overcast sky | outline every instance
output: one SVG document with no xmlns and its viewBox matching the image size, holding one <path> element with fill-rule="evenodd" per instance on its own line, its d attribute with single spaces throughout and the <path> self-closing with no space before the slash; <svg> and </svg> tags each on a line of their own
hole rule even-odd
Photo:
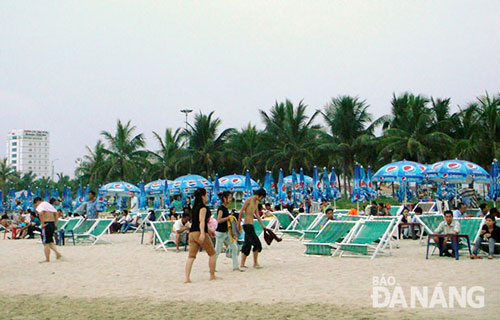
<svg viewBox="0 0 500 320">
<path fill-rule="evenodd" d="M 380 1 L 185 1 L 37 1 L 5 0 L 0 2 L 0 138 L 0 157 L 4 157 L 7 132 L 13 129 L 35 129 L 51 131 L 51 159 L 59 158 L 55 163 L 55 171 L 73 175 L 75 159 L 86 154 L 85 145 L 94 146 L 102 130 L 114 130 L 117 119 L 132 120 L 140 132 L 144 132 L 150 148 L 158 148 L 150 132 L 183 125 L 184 117 L 179 110 L 186 107 L 207 112 L 214 110 L 223 121 L 223 126 L 240 128 L 251 122 L 260 126 L 259 109 L 269 109 L 275 102 L 288 98 L 295 103 L 303 99 L 311 113 L 339 94 L 359 95 L 371 105 L 370 112 L 377 117 L 389 112 L 392 93 L 408 91 L 442 97 L 451 97 L 453 106 L 464 105 L 486 91 L 500 92 L 500 1 Z"/>
</svg>

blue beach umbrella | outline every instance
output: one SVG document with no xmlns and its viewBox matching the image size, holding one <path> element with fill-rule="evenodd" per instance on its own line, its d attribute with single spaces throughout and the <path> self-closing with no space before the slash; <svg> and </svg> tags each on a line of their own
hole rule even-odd
<svg viewBox="0 0 500 320">
<path fill-rule="evenodd" d="M 431 165 L 425 173 L 425 177 L 432 181 L 445 181 L 449 183 L 467 184 L 475 182 L 480 183 L 490 183 L 490 176 L 488 172 L 478 165 L 469 161 L 459 160 L 446 160 L 437 162 Z"/>
<path fill-rule="evenodd" d="M 333 200 L 339 199 L 341 197 L 338 186 L 336 174 L 334 167 L 332 167 L 329 182 L 330 182 L 330 186 L 331 198 L 333 198 Z"/>
<path fill-rule="evenodd" d="M 75 208 L 78 208 L 83 202 L 82 189 L 80 185 L 78 187 L 76 196 L 75 201 Z"/>
<path fill-rule="evenodd" d="M 119 181 L 120 182 L 115 182 L 109 183 L 101 187 L 99 190 L 101 190 L 104 196 L 117 195 L 115 196 L 126 197 L 130 197 L 134 195 L 132 194 L 140 194 L 140 189 L 136 186 L 132 184 L 127 182 Z"/>
<path fill-rule="evenodd" d="M 10 210 L 14 210 L 16 206 L 15 199 L 15 189 L 13 188 L 12 187 L 9 191 L 8 198 L 7 203 L 8 201 L 8 207 Z"/>
<path fill-rule="evenodd" d="M 321 183 L 319 179 L 319 176 L 317 166 L 314 166 L 313 169 L 313 177 L 312 198 L 314 201 L 318 201 L 320 197 L 320 189 Z"/>
<path fill-rule="evenodd" d="M 221 191 L 242 192 L 246 191 L 245 190 L 245 182 L 246 176 L 233 174 L 233 175 L 224 176 L 219 179 L 219 186 Z M 250 179 L 251 187 L 252 190 L 256 190 L 260 188 L 257 182 L 252 179 Z"/>
<path fill-rule="evenodd" d="M 140 182 L 138 187 L 140 191 L 139 199 L 139 203 L 138 208 L 141 209 L 146 209 L 147 207 L 146 197 L 146 193 L 144 187 L 144 182 Z"/>
<path fill-rule="evenodd" d="M 277 188 L 278 198 L 278 203 L 281 205 L 285 204 L 285 202 L 287 198 L 286 190 L 286 186 L 284 183 L 283 171 L 280 167 L 280 169 Z"/>
<path fill-rule="evenodd" d="M 165 208 L 169 208 L 170 206 L 170 198 L 171 184 L 166 178 L 163 183 L 164 185 L 163 194 L 164 202 L 164 206 Z M 180 193 L 180 190 L 179 191 Z"/>
<path fill-rule="evenodd" d="M 201 176 L 197 175 L 187 175 L 176 178 L 173 182 L 172 188 L 179 189 L 181 194 L 185 197 L 195 191 L 199 188 L 204 188 L 208 191 L 212 190 L 212 186 L 207 179 Z"/>
<path fill-rule="evenodd" d="M 220 203 L 221 202 L 219 198 L 220 188 L 220 184 L 218 174 L 216 174 L 215 179 L 213 186 L 213 195 L 211 201 L 211 205 L 214 207 L 218 206 Z"/>
<path fill-rule="evenodd" d="M 403 160 L 385 165 L 381 168 L 374 174 L 373 179 L 380 182 L 422 182 L 425 177 L 424 172 L 427 168 L 421 164 L 416 162 Z"/>
<path fill-rule="evenodd" d="M 298 182 L 297 175 L 294 169 L 292 169 L 292 198 L 292 203 L 296 204 L 295 203 L 297 200 L 297 188 L 298 190 L 300 186 Z"/>
<path fill-rule="evenodd" d="M 45 199 L 43 199 L 47 202 L 48 202 L 50 197 L 49 192 L 49 186 L 46 186 L 45 191 Z"/>
<path fill-rule="evenodd" d="M 497 160 L 495 158 L 491 165 L 490 174 L 490 181 L 488 193 L 487 198 L 491 201 L 496 201 L 500 196 L 500 168 Z"/>
</svg>

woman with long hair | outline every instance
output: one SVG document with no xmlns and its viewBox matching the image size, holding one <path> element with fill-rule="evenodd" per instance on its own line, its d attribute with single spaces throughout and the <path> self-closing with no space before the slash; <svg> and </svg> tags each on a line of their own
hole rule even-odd
<svg viewBox="0 0 500 320">
<path fill-rule="evenodd" d="M 239 249 L 237 243 L 238 239 L 233 239 L 229 233 L 228 228 L 228 224 L 232 222 L 230 222 L 231 217 L 229 211 L 227 207 L 232 200 L 232 193 L 228 191 L 225 191 L 221 193 L 220 192 L 219 197 L 222 202 L 221 206 L 217 209 L 217 221 L 218 225 L 215 233 L 216 235 L 216 243 L 215 247 L 216 253 L 216 258 L 220 254 L 225 242 L 229 244 L 229 250 L 231 250 L 231 255 L 233 263 L 233 271 L 238 271 L 243 272 L 243 270 L 239 268 L 239 263 L 238 259 Z"/>
<path fill-rule="evenodd" d="M 221 279 L 215 276 L 216 261 L 215 250 L 211 239 L 208 233 L 208 224 L 211 214 L 206 205 L 208 198 L 207 191 L 203 188 L 198 188 L 194 194 L 194 203 L 191 215 L 192 217 L 192 222 L 189 234 L 189 254 L 185 269 L 185 277 L 186 275 L 185 283 L 191 283 L 190 277 L 193 264 L 200 247 L 206 251 L 209 257 L 210 280 L 216 280 Z"/>
</svg>

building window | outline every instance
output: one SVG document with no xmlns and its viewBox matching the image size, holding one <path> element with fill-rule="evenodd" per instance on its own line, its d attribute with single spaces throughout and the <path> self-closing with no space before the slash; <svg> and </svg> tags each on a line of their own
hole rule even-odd
<svg viewBox="0 0 500 320">
<path fill-rule="evenodd" d="M 12 146 L 17 146 L 17 142 L 12 142 Z"/>
<path fill-rule="evenodd" d="M 12 158 L 16 158 L 17 154 L 13 153 L 12 156 Z"/>
<path fill-rule="evenodd" d="M 16 166 L 12 166 L 12 169 L 15 170 L 18 168 Z"/>
<path fill-rule="evenodd" d="M 17 163 L 17 160 L 11 160 L 12 165 L 13 164 Z"/>
<path fill-rule="evenodd" d="M 17 152 L 17 148 L 12 148 L 12 152 Z"/>
</svg>

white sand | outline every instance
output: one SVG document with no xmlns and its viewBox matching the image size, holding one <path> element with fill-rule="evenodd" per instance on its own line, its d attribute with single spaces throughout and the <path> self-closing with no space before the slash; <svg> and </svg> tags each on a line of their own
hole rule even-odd
<svg viewBox="0 0 500 320">
<path fill-rule="evenodd" d="M 460 261 L 435 256 L 425 261 L 425 246 L 420 245 L 418 241 L 405 240 L 401 242 L 401 248 L 395 249 L 392 257 L 379 257 L 374 260 L 356 258 L 306 257 L 302 255 L 304 248 L 297 240 L 283 241 L 263 250 L 260 262 L 264 269 L 258 270 L 250 268 L 244 273 L 232 272 L 231 260 L 221 255 L 217 265 L 218 275 L 224 280 L 214 282 L 208 281 L 208 258 L 205 252 L 200 252 L 193 268 L 192 284 L 183 284 L 187 253 L 156 251 L 149 245 L 140 245 L 140 234 L 114 235 L 104 236 L 113 243 L 93 246 L 73 246 L 68 244 L 60 249 L 65 258 L 63 262 L 55 261 L 48 264 L 38 264 L 43 258 L 42 245 L 36 240 L 0 240 L 0 294 L 6 295 L 19 294 L 47 294 L 57 296 L 96 298 L 133 297 L 137 299 L 149 298 L 161 301 L 172 300 L 207 302 L 211 301 L 228 302 L 242 301 L 268 304 L 285 302 L 300 303 L 328 303 L 364 308 L 372 307 L 372 276 L 394 276 L 409 298 L 409 286 L 429 286 L 431 291 L 438 282 L 445 288 L 449 286 L 483 286 L 485 290 L 485 307 L 479 310 L 455 308 L 451 311 L 440 309 L 429 310 L 419 309 L 418 313 L 433 315 L 441 314 L 484 317 L 497 311 L 500 297 L 500 279 L 497 274 L 500 259 L 473 261 L 464 256 Z M 253 261 L 249 257 L 248 266 Z"/>
</svg>

